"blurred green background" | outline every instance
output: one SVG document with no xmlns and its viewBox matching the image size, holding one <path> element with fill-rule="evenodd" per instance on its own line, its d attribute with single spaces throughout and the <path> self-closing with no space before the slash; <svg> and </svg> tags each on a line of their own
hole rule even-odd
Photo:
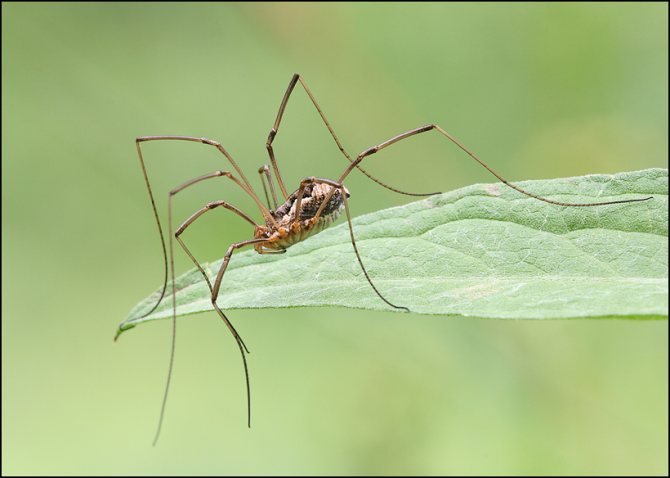
<svg viewBox="0 0 670 478">
<path fill-rule="evenodd" d="M 112 344 L 115 328 L 134 304 L 158 287 L 163 275 L 159 244 L 134 147 L 136 135 L 181 134 L 220 139 L 257 186 L 256 168 L 268 161 L 264 144 L 292 72 L 303 74 L 347 149 L 354 154 L 395 134 L 432 121 L 443 126 L 511 180 L 546 178 L 667 166 L 668 7 L 665 3 L 619 4 L 81 4 L 2 3 L 2 472 L 11 474 L 667 474 L 668 322 L 584 321 L 535 322 L 464 320 L 341 309 L 233 311 L 229 314 L 250 348 L 254 428 L 246 429 L 245 396 L 239 351 L 214 312 L 180 321 L 175 370 L 163 434 L 156 449 L 151 446 L 167 369 L 170 322 L 141 325 Z M 440 137 L 427 135 L 399 145 L 366 165 L 385 181 L 408 190 L 446 190 L 495 179 Z M 274 147 L 286 181 L 294 187 L 303 176 L 336 177 L 346 165 L 304 93 L 296 89 Z M 146 144 L 145 155 L 163 213 L 168 189 L 189 178 L 226 166 L 210 147 L 168 142 Z M 214 214 L 189 230 L 188 240 L 201 259 L 220 258 L 229 244 L 253 234 L 242 220 Z M 253 212 L 251 201 L 226 183 L 211 181 L 177 197 L 176 218 L 183 218 L 210 200 L 225 199 Z M 355 173 L 348 180 L 354 216 L 408 201 Z M 178 272 L 191 267 L 179 254 Z"/>
</svg>

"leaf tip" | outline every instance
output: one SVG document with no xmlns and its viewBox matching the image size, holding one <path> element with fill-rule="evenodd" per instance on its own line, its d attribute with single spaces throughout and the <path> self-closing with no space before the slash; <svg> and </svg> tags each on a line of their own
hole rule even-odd
<svg viewBox="0 0 670 478">
<path fill-rule="evenodd" d="M 119 325 L 119 326 L 114 337 L 113 341 L 116 342 L 120 335 L 125 331 L 135 327 L 135 325 L 133 324 L 129 324 L 123 323 Z"/>
</svg>

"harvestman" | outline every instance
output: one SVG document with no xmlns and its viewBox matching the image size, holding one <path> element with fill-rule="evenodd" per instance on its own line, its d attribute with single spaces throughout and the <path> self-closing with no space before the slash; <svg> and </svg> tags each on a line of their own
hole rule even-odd
<svg viewBox="0 0 670 478">
<path fill-rule="evenodd" d="M 228 171 L 219 170 L 187 181 L 170 191 L 168 195 L 168 217 L 170 272 L 173 313 L 172 341 L 168 374 L 154 445 L 159 437 L 163 420 L 174 360 L 176 329 L 176 300 L 174 286 L 173 236 L 204 277 L 211 293 L 211 304 L 230 331 L 237 342 L 242 358 L 246 380 L 248 423 L 250 428 L 250 385 L 246 355 L 249 351 L 237 331 L 216 302 L 222 280 L 234 251 L 246 246 L 253 246 L 258 254 L 270 254 L 285 253 L 290 246 L 320 232 L 332 224 L 344 210 L 346 214 L 353 249 L 365 277 L 377 296 L 392 308 L 410 311 L 405 307 L 396 305 L 387 300 L 374 284 L 366 269 L 356 246 L 347 199 L 351 196 L 343 183 L 354 167 L 383 187 L 395 192 L 410 196 L 428 196 L 440 193 L 410 193 L 392 187 L 376 178 L 363 169 L 360 164 L 365 158 L 409 137 L 431 131 L 442 134 L 506 185 L 525 195 L 554 205 L 580 207 L 605 205 L 644 201 L 652 198 L 647 198 L 591 203 L 567 203 L 552 200 L 532 194 L 510 183 L 494 171 L 472 152 L 438 125 L 430 124 L 402 133 L 363 151 L 354 160 L 345 150 L 303 78 L 298 74 L 294 74 L 283 97 L 275 122 L 267 138 L 266 145 L 272 168 L 267 164 L 258 169 L 266 200 L 267 208 L 263 203 L 233 158 L 219 142 L 210 139 L 187 136 L 145 136 L 136 138 L 136 147 L 162 244 L 165 269 L 164 283 L 159 299 L 146 316 L 153 312 L 165 296 L 168 280 L 168 255 L 163 232 L 142 154 L 141 144 L 150 141 L 186 141 L 205 144 L 216 148 L 228 161 L 239 177 Z M 277 133 L 290 96 L 298 82 L 303 87 L 339 149 L 350 163 L 336 181 L 322 178 L 310 177 L 302 180 L 297 190 L 289 194 L 279 170 L 272 145 Z M 200 264 L 180 237 L 184 231 L 205 213 L 218 207 L 223 207 L 244 219 L 254 227 L 254 239 L 233 243 L 228 249 L 213 284 Z M 263 218 L 264 224 L 260 224 L 234 205 L 222 200 L 210 202 L 187 218 L 173 233 L 172 222 L 172 198 L 178 193 L 195 184 L 213 178 L 225 178 L 231 180 L 249 195 L 257 206 Z M 283 203 L 279 203 L 273 181 L 273 171 Z"/>
</svg>

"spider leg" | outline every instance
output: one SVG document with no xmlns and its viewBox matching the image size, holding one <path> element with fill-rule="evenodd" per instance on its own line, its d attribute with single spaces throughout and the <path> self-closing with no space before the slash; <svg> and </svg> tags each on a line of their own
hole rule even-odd
<svg viewBox="0 0 670 478">
<path fill-rule="evenodd" d="M 300 222 L 300 215 L 302 208 L 302 200 L 306 186 L 309 184 L 316 182 L 316 178 L 313 177 L 302 180 L 298 189 L 295 204 L 295 212 L 291 224 L 298 223 Z M 320 217 L 320 213 L 314 216 L 316 221 Z"/>
<path fill-rule="evenodd" d="M 302 76 L 296 73 L 292 77 L 283 98 L 273 127 L 270 131 L 266 144 L 266 148 L 268 152 L 280 188 L 285 198 L 289 198 L 287 192 L 279 172 L 273 149 L 272 144 L 278 132 L 281 121 L 291 94 L 298 83 L 302 86 L 328 130 L 340 151 L 351 164 L 354 161 L 344 148 L 307 84 Z M 386 184 L 369 173 L 357 164 L 355 166 L 370 179 L 385 188 L 400 194 L 411 196 L 429 196 L 437 193 L 414 193 L 403 191 Z"/>
<path fill-rule="evenodd" d="M 184 243 L 179 236 L 192 224 L 205 213 L 218 207 L 223 207 L 237 214 L 253 223 L 248 216 L 237 208 L 224 201 L 215 201 L 209 203 L 204 207 L 193 214 L 175 231 L 175 237 L 187 254 L 192 260 L 205 278 L 211 293 L 211 303 L 218 314 L 227 326 L 234 337 L 241 352 L 245 375 L 247 393 L 248 415 L 248 425 L 250 428 L 250 385 L 248 368 L 245 353 L 249 353 L 241 337 L 227 317 L 216 303 L 221 282 L 233 251 L 241 247 L 254 244 L 265 241 L 265 239 L 254 239 L 233 244 L 228 248 L 221 267 L 213 285 L 211 283 L 205 271 Z"/>
<path fill-rule="evenodd" d="M 375 292 L 385 303 L 394 308 L 403 310 L 407 312 L 411 312 L 408 308 L 403 306 L 397 306 L 392 303 L 385 298 L 378 290 L 372 281 L 363 263 L 359 252 L 357 248 L 352 226 L 350 213 L 348 204 L 348 200 L 342 188 L 342 195 L 345 207 L 346 216 L 350 234 L 351 241 L 358 261 L 368 282 L 371 286 Z"/>
<path fill-rule="evenodd" d="M 172 303 L 173 311 L 171 347 L 168 374 L 161 407 L 159 421 L 153 443 L 155 445 L 160 435 L 171 379 L 174 362 L 176 339 L 176 293 L 174 285 L 174 256 L 172 234 L 170 234 L 169 248 L 172 289 Z M 210 204 L 190 217 L 179 229 L 174 236 L 202 274 L 211 292 L 212 287 L 208 277 L 200 264 L 188 249 L 179 236 L 185 229 L 207 210 L 220 206 L 227 208 L 252 224 L 257 225 L 249 216 L 237 208 L 222 201 Z M 226 177 L 238 182 L 231 173 L 222 171 L 215 172 L 194 178 L 171 190 L 168 196 L 168 230 L 172 232 L 172 199 L 176 194 L 193 185 L 205 180 L 220 177 Z M 230 322 L 226 320 L 227 325 L 238 342 L 248 352 L 245 344 Z M 164 294 L 167 283 L 163 287 Z"/>
<path fill-rule="evenodd" d="M 185 229 L 201 215 L 205 212 L 216 207 L 222 206 L 238 215 L 257 228 L 258 225 L 251 217 L 239 209 L 223 201 L 216 201 L 209 204 L 192 215 L 176 232 L 174 236 L 186 253 L 202 274 L 211 292 L 212 288 L 210 281 L 206 273 L 179 236 Z M 226 177 L 231 179 L 239 184 L 238 180 L 229 172 L 221 171 L 216 171 L 211 173 L 192 179 L 175 188 L 169 192 L 168 199 L 168 213 L 170 228 L 172 231 L 172 198 L 177 194 L 188 187 L 208 179 L 219 177 Z M 172 244 L 170 244 L 170 253 L 172 256 Z M 172 236 L 170 236 L 170 241 L 172 240 Z"/>
<path fill-rule="evenodd" d="M 275 191 L 272 180 L 272 177 L 269 166 L 266 164 L 259 168 L 258 172 L 261 178 L 261 181 L 265 195 L 268 206 L 268 209 L 272 209 L 270 202 L 270 198 L 268 195 L 268 188 L 265 183 L 266 179 L 268 184 L 273 201 L 275 210 L 279 207 Z"/>
<path fill-rule="evenodd" d="M 162 226 L 154 198 L 142 152 L 141 143 L 151 141 L 164 141 L 168 140 L 177 141 L 185 141 L 201 143 L 212 146 L 222 153 L 238 173 L 242 181 L 230 176 L 246 193 L 250 195 L 255 202 L 266 220 L 275 223 L 274 219 L 268 210 L 260 201 L 242 171 L 229 153 L 218 142 L 205 138 L 201 138 L 185 136 L 145 136 L 136 138 L 136 147 L 143 175 L 151 203 L 152 209 L 159 233 L 164 259 L 164 284 L 159 298 L 153 308 L 144 315 L 146 316 L 153 312 L 163 299 L 166 291 L 168 276 L 168 261 L 166 244 Z"/>
<path fill-rule="evenodd" d="M 650 197 L 635 199 L 614 201 L 586 203 L 568 203 L 556 201 L 530 193 L 506 180 L 492 169 L 476 155 L 461 143 L 439 126 L 435 124 L 429 124 L 406 132 L 395 136 L 373 147 L 367 149 L 360 153 L 355 160 L 342 174 L 339 179 L 341 183 L 355 167 L 366 157 L 376 153 L 393 144 L 409 137 L 434 130 L 440 133 L 461 149 L 503 183 L 521 193 L 527 196 L 552 204 L 563 206 L 583 207 L 615 204 L 645 201 L 652 198 Z"/>
<path fill-rule="evenodd" d="M 246 214 L 234 206 L 223 200 L 211 202 L 193 214 L 175 231 L 174 236 L 180 245 L 204 277 L 212 296 L 216 296 L 214 288 L 206 273 L 199 262 L 194 256 L 181 238 L 181 234 L 193 223 L 205 213 L 219 207 L 223 207 L 228 210 L 235 213 L 252 224 L 257 225 Z M 221 317 L 237 341 L 240 341 L 247 353 L 249 352 L 241 338 L 229 320 L 224 316 Z M 260 242 L 258 239 L 256 242 Z"/>
<path fill-rule="evenodd" d="M 368 282 L 375 292 L 385 303 L 394 308 L 404 310 L 409 312 L 409 309 L 403 306 L 396 306 L 384 297 L 374 284 L 365 267 L 357 247 L 352 225 L 346 192 L 342 184 L 331 180 L 311 177 L 303 180 L 300 185 L 296 201 L 295 215 L 291 223 L 300 222 L 301 202 L 305 187 L 309 184 L 316 183 L 320 183 L 329 185 L 333 188 L 319 208 L 313 218 L 315 220 L 319 219 L 325 206 L 330 199 L 335 189 L 340 190 L 345 208 L 352 246 L 360 266 Z"/>
<path fill-rule="evenodd" d="M 222 319 L 227 323 L 229 322 L 222 310 L 219 307 L 216 302 L 221 283 L 231 257 L 234 251 L 240 248 L 266 241 L 264 239 L 253 239 L 231 244 L 224 257 L 223 262 L 215 280 L 211 297 L 211 302 L 214 308 Z M 247 363 L 241 339 L 236 340 L 241 353 L 244 367 L 247 391 L 248 427 L 250 428 L 251 409 L 250 402 L 250 383 Z"/>
</svg>

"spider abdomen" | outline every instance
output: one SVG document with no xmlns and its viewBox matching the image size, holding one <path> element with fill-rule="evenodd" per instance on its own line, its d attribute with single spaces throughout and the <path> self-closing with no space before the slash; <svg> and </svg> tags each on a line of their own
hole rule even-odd
<svg viewBox="0 0 670 478">
<path fill-rule="evenodd" d="M 279 227 L 270 227 L 271 233 L 268 242 L 262 246 L 273 249 L 285 249 L 322 231 L 334 223 L 341 214 L 344 206 L 341 190 L 327 184 L 316 183 L 306 185 L 301 201 L 299 221 L 294 221 L 296 210 L 298 190 L 291 194 L 284 203 L 275 211 L 273 215 Z M 330 197 L 317 218 L 317 213 L 328 196 Z"/>
<path fill-rule="evenodd" d="M 274 244 L 274 248 L 281 249 L 285 249 L 314 235 L 324 230 L 336 221 L 340 214 L 339 209 L 327 215 L 323 215 L 316 220 L 308 219 L 295 224 L 289 228 L 280 228 L 276 237 Z"/>
</svg>

